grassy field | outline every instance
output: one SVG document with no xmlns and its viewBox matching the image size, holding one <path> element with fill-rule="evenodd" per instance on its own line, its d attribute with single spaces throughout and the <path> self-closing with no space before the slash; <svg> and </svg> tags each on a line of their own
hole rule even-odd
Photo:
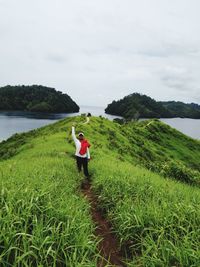
<svg viewBox="0 0 200 267">
<path fill-rule="evenodd" d="M 50 126 L 45 129 L 25 135 L 15 137 L 12 141 L 13 145 L 12 149 L 18 154 L 10 159 L 0 162 L 0 203 L 1 207 L 0 212 L 0 266 L 65 266 L 96 266 L 98 255 L 96 248 L 97 241 L 93 234 L 94 230 L 94 226 L 91 220 L 89 210 L 89 205 L 81 195 L 79 189 L 82 177 L 79 177 L 74 166 L 74 159 L 71 157 L 73 148 L 67 144 L 64 132 L 54 132 L 54 127 Z M 25 144 L 17 146 L 23 142 Z"/>
<path fill-rule="evenodd" d="M 99 202 L 102 209 L 112 223 L 114 230 L 119 238 L 125 255 L 130 259 L 129 264 L 133 266 L 199 266 L 200 258 L 200 253 L 199 249 L 200 241 L 200 196 L 198 188 L 193 188 L 184 184 L 168 179 L 163 180 L 160 176 L 141 168 L 133 166 L 129 163 L 123 162 L 119 160 L 111 161 L 111 158 L 104 156 L 104 158 L 95 162 L 93 168 L 95 180 L 93 186 L 95 191 L 98 195 Z"/>
<path fill-rule="evenodd" d="M 200 244 L 200 200 L 199 187 L 200 175 L 199 171 L 200 142 L 187 137 L 159 121 L 150 121 L 120 125 L 101 118 L 92 118 L 88 125 L 78 125 L 77 130 L 83 130 L 92 144 L 91 150 L 92 158 L 90 166 L 93 177 L 93 189 L 97 194 L 100 208 L 113 225 L 113 229 L 118 237 L 128 265 L 133 266 L 199 266 L 200 258 L 199 248 Z M 71 137 L 71 126 L 74 119 L 78 124 L 84 121 L 85 117 L 77 117 L 63 120 L 56 123 L 28 133 L 14 136 L 6 142 L 0 143 L 0 203 L 1 207 L 0 216 L 0 266 L 97 266 L 97 261 L 99 257 L 97 246 L 98 241 L 94 234 L 94 225 L 90 216 L 89 205 L 80 192 L 80 185 L 83 178 L 77 174 L 73 157 L 74 147 Z"/>
</svg>

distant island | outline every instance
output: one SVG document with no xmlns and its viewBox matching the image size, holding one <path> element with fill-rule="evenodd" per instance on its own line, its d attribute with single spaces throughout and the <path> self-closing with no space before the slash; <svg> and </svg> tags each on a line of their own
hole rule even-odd
<svg viewBox="0 0 200 267">
<path fill-rule="evenodd" d="M 127 119 L 150 118 L 172 118 L 176 117 L 200 119 L 200 105 L 192 103 L 190 104 L 186 104 L 182 102 L 170 101 L 157 101 L 148 96 L 137 93 L 134 93 L 127 96 L 126 95 L 123 99 L 116 101 L 111 102 L 104 111 L 108 114 L 121 116 Z"/>
<path fill-rule="evenodd" d="M 161 102 L 160 102 L 163 106 L 169 110 L 173 117 L 189 118 L 200 119 L 200 105 L 193 103 L 188 104 L 178 101 L 163 101 Z"/>
<path fill-rule="evenodd" d="M 13 86 L 7 85 L 9 86 L 0 87 L 0 110 L 9 110 L 28 111 L 35 112 L 58 113 L 68 113 L 79 112 L 79 106 L 72 100 L 70 96 L 59 91 L 57 91 L 53 88 L 47 87 L 40 85 L 35 85 L 27 86 L 23 85 L 19 86 Z"/>
</svg>

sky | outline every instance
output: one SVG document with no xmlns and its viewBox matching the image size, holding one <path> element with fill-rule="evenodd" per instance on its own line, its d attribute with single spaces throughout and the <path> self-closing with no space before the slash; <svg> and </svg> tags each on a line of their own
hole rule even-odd
<svg viewBox="0 0 200 267">
<path fill-rule="evenodd" d="M 117 100 L 129 94 L 136 92 L 148 95 L 157 100 L 179 100 L 187 103 L 194 102 L 200 104 L 200 0 L 83 0 L 0 0 L 0 86 L 11 85 L 23 85 L 40 84 L 52 87 L 68 94 L 80 105 L 105 106 L 113 100 Z"/>
</svg>

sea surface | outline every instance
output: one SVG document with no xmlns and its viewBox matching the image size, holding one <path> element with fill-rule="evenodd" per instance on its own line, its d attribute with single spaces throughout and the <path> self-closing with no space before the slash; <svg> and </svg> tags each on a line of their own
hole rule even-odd
<svg viewBox="0 0 200 267">
<path fill-rule="evenodd" d="M 0 142 L 7 139 L 11 136 L 16 133 L 26 132 L 30 130 L 38 128 L 48 124 L 53 123 L 58 120 L 63 118 L 68 117 L 79 115 L 83 113 L 90 113 L 95 116 L 102 116 L 107 118 L 111 120 L 119 116 L 115 116 L 109 115 L 104 113 L 104 107 L 80 106 L 80 113 L 73 113 L 69 114 L 65 113 L 59 114 L 49 114 L 30 112 L 24 112 L 14 111 L 10 112 L 3 111 L 5 112 L 0 112 Z M 191 137 L 196 139 L 200 139 L 200 120 L 190 119 L 175 118 L 171 119 L 160 119 L 166 123 L 187 135 Z"/>
</svg>

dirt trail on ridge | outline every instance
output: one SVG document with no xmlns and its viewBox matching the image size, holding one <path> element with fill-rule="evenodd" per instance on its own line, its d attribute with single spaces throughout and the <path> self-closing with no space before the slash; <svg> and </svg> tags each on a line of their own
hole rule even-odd
<svg viewBox="0 0 200 267">
<path fill-rule="evenodd" d="M 87 116 L 86 119 L 87 120 L 83 123 L 81 124 L 88 124 L 90 120 L 90 117 Z"/>
<path fill-rule="evenodd" d="M 122 258 L 122 254 L 119 247 L 119 243 L 116 237 L 112 232 L 112 228 L 110 222 L 106 219 L 104 217 L 98 207 L 97 196 L 93 194 L 91 187 L 91 183 L 86 181 L 82 187 L 82 192 L 86 198 L 87 198 L 90 203 L 91 207 L 91 215 L 94 222 L 96 226 L 95 235 L 100 238 L 99 246 L 98 247 L 100 254 L 103 257 L 99 260 L 98 265 L 98 267 L 111 266 L 124 267 L 127 265 L 123 262 Z"/>
<path fill-rule="evenodd" d="M 112 231 L 112 228 L 110 223 L 102 214 L 98 206 L 97 196 L 92 192 L 91 186 L 91 182 L 85 180 L 81 188 L 83 194 L 90 203 L 91 209 L 91 216 L 93 221 L 96 226 L 95 233 L 96 236 L 100 238 L 100 241 L 98 247 L 101 258 L 98 262 L 98 263 L 97 267 L 111 266 L 122 267 L 126 267 L 126 264 L 123 262 L 122 257 L 123 259 L 122 254 L 120 250 L 119 243 L 116 237 Z M 86 120 L 83 124 L 87 124 L 90 122 L 90 118 L 86 116 Z"/>
</svg>

